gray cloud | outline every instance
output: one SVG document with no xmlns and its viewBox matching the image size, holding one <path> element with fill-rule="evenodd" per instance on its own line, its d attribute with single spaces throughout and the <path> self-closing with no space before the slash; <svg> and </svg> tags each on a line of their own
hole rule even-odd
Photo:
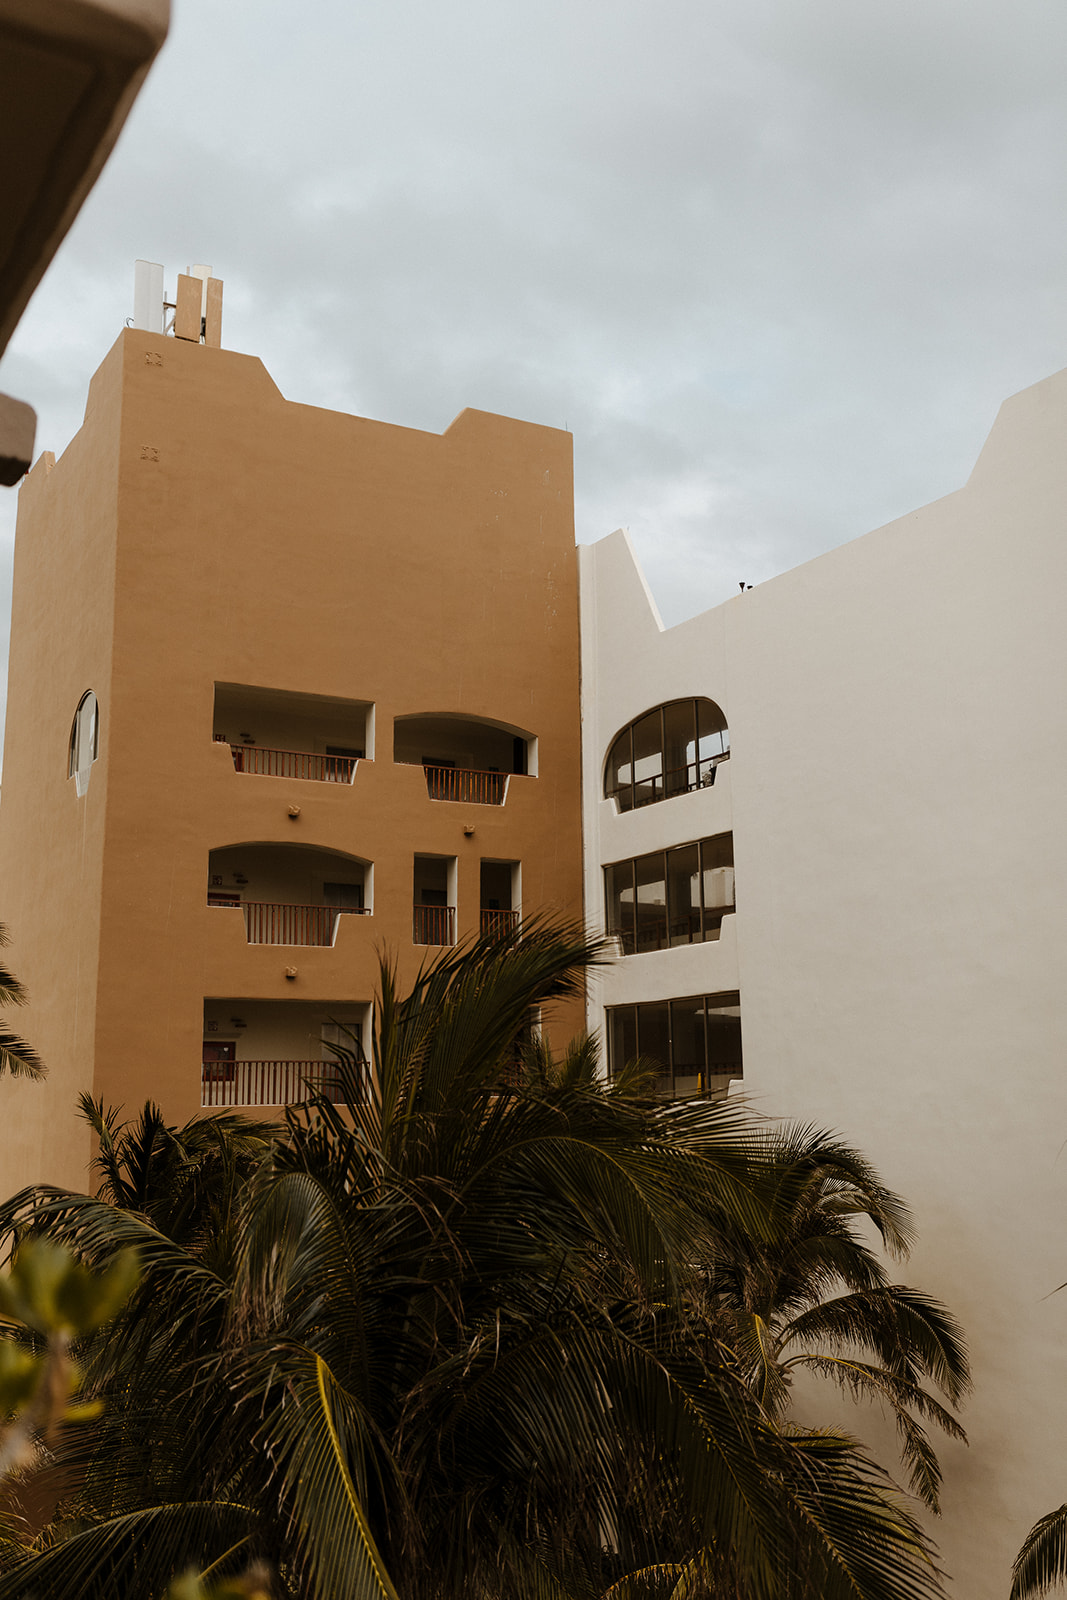
<svg viewBox="0 0 1067 1600">
<path fill-rule="evenodd" d="M 176 0 L 174 31 L 110 164 L 34 302 L 0 370 L 0 384 L 39 406 L 39 446 L 60 449 L 78 424 L 87 381 L 130 309 L 133 258 L 165 260 L 169 279 L 191 259 L 209 259 L 226 282 L 224 343 L 259 354 L 288 397 L 438 430 L 467 404 L 571 428 L 575 435 L 578 537 L 586 541 L 628 524 L 668 623 L 954 488 L 965 479 L 1002 398 L 1063 364 L 1067 347 L 1064 63 L 1067 13 L 1044 0 L 875 4 L 872 0 L 571 0 L 368 3 Z M 0 555 L 9 550 L 14 497 L 0 501 Z"/>
</svg>

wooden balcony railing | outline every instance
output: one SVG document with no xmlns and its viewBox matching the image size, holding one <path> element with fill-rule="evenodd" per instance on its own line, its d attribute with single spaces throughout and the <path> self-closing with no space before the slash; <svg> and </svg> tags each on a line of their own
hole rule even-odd
<svg viewBox="0 0 1067 1600">
<path fill-rule="evenodd" d="M 478 804 L 504 805 L 508 775 L 504 773 L 435 766 L 423 764 L 430 799 Z"/>
<path fill-rule="evenodd" d="M 417 945 L 427 945 L 450 946 L 455 943 L 455 908 L 451 906 L 436 906 L 414 905 L 413 910 L 413 943 Z"/>
<path fill-rule="evenodd" d="M 342 915 L 367 915 L 365 908 L 254 902 L 244 901 L 242 905 L 245 921 L 247 943 L 252 944 L 303 946 L 332 946 L 335 941 L 338 919 Z"/>
<path fill-rule="evenodd" d="M 481 936 L 500 936 L 519 929 L 519 912 L 512 910 L 490 909 L 481 909 Z"/>
<path fill-rule="evenodd" d="M 358 757 L 340 756 L 231 744 L 230 746 L 236 771 L 244 773 L 339 783 L 352 783 Z"/>
<path fill-rule="evenodd" d="M 263 1059 L 255 1060 L 204 1062 L 202 1068 L 202 1107 L 281 1106 L 306 1101 L 312 1092 L 320 1093 L 335 1102 L 340 1098 L 335 1064 L 319 1060 L 292 1060 Z"/>
</svg>

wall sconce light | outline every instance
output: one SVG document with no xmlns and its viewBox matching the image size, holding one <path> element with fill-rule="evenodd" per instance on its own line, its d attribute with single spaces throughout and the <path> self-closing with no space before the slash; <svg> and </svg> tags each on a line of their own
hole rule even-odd
<svg viewBox="0 0 1067 1600">
<path fill-rule="evenodd" d="M 288 816 L 293 820 L 297 819 L 301 814 L 301 810 L 300 806 L 295 804 L 288 807 Z"/>
<path fill-rule="evenodd" d="M 287 967 L 285 970 L 285 978 L 289 981 L 296 981 L 298 969 L 295 967 Z"/>
<path fill-rule="evenodd" d="M 473 836 L 475 832 L 475 827 L 473 823 L 467 823 L 463 825 L 463 833 L 465 837 L 469 838 Z"/>
</svg>

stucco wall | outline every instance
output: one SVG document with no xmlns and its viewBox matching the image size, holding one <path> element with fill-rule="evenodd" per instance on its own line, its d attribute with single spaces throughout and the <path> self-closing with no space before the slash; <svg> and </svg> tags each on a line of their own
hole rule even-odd
<svg viewBox="0 0 1067 1600">
<path fill-rule="evenodd" d="M 26 1163 L 0 1174 L 5 1189 L 22 1174 L 83 1184 L 86 1148 L 63 1137 L 74 1083 L 133 1108 L 149 1093 L 177 1121 L 198 1113 L 204 998 L 364 1004 L 375 991 L 379 952 L 395 954 L 402 983 L 411 981 L 428 951 L 412 944 L 413 855 L 455 859 L 459 938 L 478 930 L 480 859 L 521 860 L 524 909 L 581 917 L 577 604 L 570 435 L 478 412 L 464 412 L 440 437 L 285 402 L 257 359 L 132 330 L 123 333 L 96 381 L 86 426 L 40 487 L 32 475 L 19 517 L 11 705 L 0 826 L 15 963 L 32 991 L 25 1030 L 42 1044 L 53 1074 L 44 1092 L 0 1083 L 0 1104 L 30 1104 Z M 374 916 L 342 918 L 333 948 L 248 946 L 240 916 L 206 907 L 209 851 L 245 841 L 312 845 L 374 862 Z M 213 742 L 216 682 L 372 704 L 377 759 L 360 760 L 352 785 L 236 773 L 228 746 Z M 393 717 L 429 713 L 470 716 L 529 730 L 538 739 L 538 776 L 511 777 L 504 806 L 430 800 L 422 768 L 393 764 Z M 83 688 L 101 693 L 102 751 L 86 801 L 76 801 L 66 777 L 66 736 Z M 84 826 L 97 827 L 91 871 L 53 849 L 52 832 L 74 848 Z M 547 1021 L 561 1040 L 581 1027 L 580 1004 Z"/>
<path fill-rule="evenodd" d="M 1063 1502 L 1067 1455 L 1067 1294 L 1048 1296 L 1067 1276 L 1067 985 L 1067 850 L 1065 846 L 1067 629 L 1061 616 L 1067 564 L 1067 373 L 1007 401 L 969 482 L 961 491 L 664 633 L 653 616 L 623 534 L 581 552 L 586 840 L 598 841 L 585 866 L 590 907 L 602 907 L 598 861 L 611 860 L 624 831 L 647 849 L 726 826 L 707 809 L 731 799 L 738 903 L 722 945 L 631 957 L 608 975 L 590 1007 L 593 1023 L 617 992 L 648 999 L 716 987 L 732 919 L 742 1013 L 745 1092 L 767 1113 L 833 1126 L 865 1151 L 914 1208 L 921 1241 L 905 1274 L 954 1308 L 971 1337 L 977 1390 L 965 1417 L 971 1447 L 939 1446 L 948 1470 L 939 1538 L 955 1595 L 1003 1600 L 1013 1553 L 1036 1516 Z M 606 747 L 619 727 L 650 705 L 694 692 L 715 698 L 730 721 L 729 788 L 661 803 L 635 816 L 609 817 L 599 784 Z"/>
</svg>

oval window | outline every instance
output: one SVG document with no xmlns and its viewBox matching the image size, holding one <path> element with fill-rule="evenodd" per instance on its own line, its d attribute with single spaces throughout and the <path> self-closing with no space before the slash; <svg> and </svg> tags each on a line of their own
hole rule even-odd
<svg viewBox="0 0 1067 1600">
<path fill-rule="evenodd" d="M 99 711 L 97 697 L 91 689 L 84 694 L 75 713 L 70 736 L 68 768 L 68 776 L 75 778 L 77 797 L 83 796 L 87 791 L 92 765 L 97 758 L 99 737 Z"/>
</svg>

